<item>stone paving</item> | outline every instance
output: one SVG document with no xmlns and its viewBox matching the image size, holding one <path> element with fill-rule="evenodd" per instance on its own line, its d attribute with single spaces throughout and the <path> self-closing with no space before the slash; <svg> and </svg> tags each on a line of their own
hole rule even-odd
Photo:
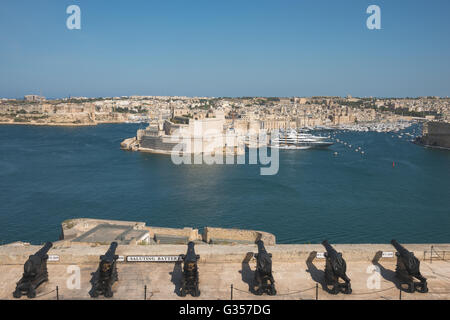
<svg viewBox="0 0 450 320">
<path fill-rule="evenodd" d="M 318 296 L 319 300 L 331 299 L 336 300 L 361 299 L 395 300 L 399 299 L 399 289 L 394 276 L 395 261 L 381 261 L 381 279 L 379 288 L 369 289 L 367 285 L 368 278 L 372 275 L 366 271 L 372 263 L 366 261 L 362 262 L 354 261 L 347 262 L 347 273 L 351 280 L 353 292 L 351 295 L 330 295 L 322 289 L 324 261 L 315 259 L 312 263 L 302 262 L 273 262 L 273 271 L 277 292 L 277 296 L 256 296 L 248 292 L 249 284 L 253 278 L 255 267 L 255 262 L 253 258 L 249 263 L 199 263 L 201 297 L 197 298 L 189 296 L 183 298 L 177 295 L 181 277 L 181 265 L 176 263 L 136 263 L 118 262 L 119 281 L 113 286 L 114 295 L 113 299 L 131 299 L 140 300 L 144 299 L 145 285 L 147 286 L 147 299 L 155 300 L 164 299 L 219 299 L 230 300 L 231 283 L 234 287 L 232 299 L 290 299 L 295 300 L 316 298 L 316 283 L 319 283 Z M 67 272 L 69 264 L 49 263 L 48 268 L 50 281 L 38 287 L 36 299 L 56 300 L 56 286 L 58 286 L 59 299 L 90 299 L 89 292 L 91 288 L 90 280 L 98 265 L 89 263 L 80 264 L 80 289 L 68 289 L 67 282 L 71 275 Z M 437 261 L 429 262 L 421 261 L 421 272 L 428 280 L 429 293 L 425 294 L 417 293 L 413 294 L 402 292 L 402 300 L 421 299 L 450 300 L 450 261 Z M 15 288 L 15 284 L 20 278 L 23 271 L 23 265 L 0 265 L 0 299 L 13 299 L 12 294 Z M 105 299 L 101 297 L 96 299 Z"/>
</svg>

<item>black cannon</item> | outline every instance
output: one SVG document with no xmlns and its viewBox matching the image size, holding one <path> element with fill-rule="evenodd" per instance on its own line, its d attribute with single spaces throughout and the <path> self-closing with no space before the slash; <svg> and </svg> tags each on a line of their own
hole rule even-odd
<svg viewBox="0 0 450 320">
<path fill-rule="evenodd" d="M 48 273 L 47 268 L 48 252 L 52 246 L 52 242 L 47 242 L 41 249 L 34 254 L 29 256 L 28 260 L 24 263 L 24 272 L 22 277 L 18 283 L 15 290 L 13 294 L 14 298 L 20 298 L 22 294 L 26 294 L 28 298 L 36 298 L 36 290 L 43 282 L 48 281 Z"/>
<path fill-rule="evenodd" d="M 326 239 L 322 243 L 326 250 L 325 256 L 326 260 L 325 273 L 325 281 L 327 286 L 332 285 L 333 287 L 330 291 L 330 293 L 335 294 L 341 292 L 345 294 L 351 294 L 352 292 L 350 281 L 346 274 L 346 263 L 342 256 L 342 253 L 338 253 L 328 242 Z M 340 283 L 339 278 L 345 281 L 345 283 Z"/>
<path fill-rule="evenodd" d="M 266 251 L 263 240 L 258 240 L 257 243 L 258 249 L 258 253 L 254 255 L 257 260 L 257 265 L 255 273 L 254 281 L 253 286 L 253 292 L 257 295 L 261 295 L 266 292 L 269 295 L 276 295 L 275 282 L 272 273 L 272 255 Z"/>
<path fill-rule="evenodd" d="M 93 284 L 92 289 L 90 293 L 91 297 L 97 297 L 101 294 L 108 298 L 113 296 L 112 286 L 118 280 L 117 263 L 118 255 L 115 254 L 118 245 L 117 242 L 112 242 L 108 250 L 105 254 L 100 256 L 100 261 L 98 269 L 96 273 L 93 278 Z"/>
<path fill-rule="evenodd" d="M 180 291 L 180 295 L 184 297 L 189 293 L 194 297 L 200 296 L 199 284 L 198 261 L 201 257 L 195 253 L 195 245 L 192 241 L 188 243 L 188 247 L 186 255 L 181 255 L 184 264 L 183 267 L 183 273 L 181 287 Z"/>
<path fill-rule="evenodd" d="M 419 292 L 424 293 L 428 292 L 427 279 L 422 276 L 420 272 L 420 261 L 415 257 L 413 253 L 409 251 L 401 245 L 395 240 L 392 240 L 391 243 L 397 251 L 396 256 L 397 256 L 396 275 L 401 284 L 407 284 L 408 286 L 407 291 L 412 293 L 417 290 Z M 414 278 L 419 279 L 420 283 L 414 282 Z"/>
</svg>

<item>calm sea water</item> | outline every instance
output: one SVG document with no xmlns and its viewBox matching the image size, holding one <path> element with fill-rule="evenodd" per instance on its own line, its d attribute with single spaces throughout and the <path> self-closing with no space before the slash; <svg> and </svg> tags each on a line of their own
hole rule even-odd
<svg viewBox="0 0 450 320">
<path fill-rule="evenodd" d="M 134 136 L 139 124 L 116 124 L 93 127 L 68 128 L 21 126 L 0 126 L 0 240 L 7 243 L 18 240 L 39 243 L 46 240 L 56 240 L 60 233 L 60 223 L 65 219 L 82 217 L 142 221 L 154 226 L 203 228 L 207 226 L 264 230 L 275 234 L 279 243 L 316 243 L 326 238 L 335 243 L 385 243 L 394 238 L 406 243 L 450 242 L 450 151 L 424 149 L 389 133 L 335 132 L 336 137 L 351 144 L 352 148 L 337 144 L 325 150 L 280 151 L 280 170 L 276 176 L 260 176 L 258 165 L 174 165 L 168 156 L 120 151 L 119 144 L 125 138 Z M 365 155 L 355 152 L 355 147 L 361 147 Z"/>
</svg>

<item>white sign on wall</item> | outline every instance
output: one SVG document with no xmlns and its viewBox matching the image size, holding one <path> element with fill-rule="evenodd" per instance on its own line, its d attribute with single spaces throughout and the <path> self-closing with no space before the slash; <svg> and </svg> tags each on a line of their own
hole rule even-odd
<svg viewBox="0 0 450 320">
<path fill-rule="evenodd" d="M 316 258 L 323 259 L 325 258 L 324 252 L 317 252 L 316 254 Z"/>
<path fill-rule="evenodd" d="M 125 261 L 125 257 L 124 256 L 120 256 L 119 254 L 117 261 L 120 262 L 124 262 Z"/>
<path fill-rule="evenodd" d="M 175 262 L 182 261 L 181 257 L 179 256 L 127 256 L 126 262 Z"/>
<path fill-rule="evenodd" d="M 394 252 L 382 252 L 382 257 L 385 258 L 390 258 L 394 257 Z"/>
<path fill-rule="evenodd" d="M 59 255 L 48 255 L 48 262 L 57 262 L 61 259 L 59 259 Z"/>
</svg>

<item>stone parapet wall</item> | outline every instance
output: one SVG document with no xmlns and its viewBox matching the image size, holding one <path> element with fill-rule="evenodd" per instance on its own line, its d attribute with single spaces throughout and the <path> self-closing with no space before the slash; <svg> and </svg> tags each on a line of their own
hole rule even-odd
<svg viewBox="0 0 450 320">
<path fill-rule="evenodd" d="M 60 240 L 71 241 L 78 239 L 75 241 L 92 242 L 96 242 L 92 240 L 83 241 L 85 235 L 90 232 L 94 232 L 97 226 L 103 226 L 130 227 L 135 230 L 143 230 L 148 231 L 151 239 L 154 239 L 156 235 L 168 237 L 182 237 L 187 239 L 187 241 L 203 241 L 210 243 L 211 238 L 225 240 L 224 242 L 232 244 L 235 243 L 254 243 L 261 238 L 267 245 L 275 245 L 275 235 L 262 231 L 231 229 L 205 227 L 203 235 L 199 233 L 199 230 L 191 227 L 179 228 L 170 228 L 151 226 L 146 226 L 145 222 L 135 222 L 127 221 L 107 220 L 80 218 L 78 219 L 71 219 L 64 221 L 61 225 L 61 233 Z M 110 234 L 109 236 L 112 242 L 116 235 L 111 231 L 106 230 L 96 232 L 106 232 L 105 237 L 108 238 L 108 231 Z"/>
<path fill-rule="evenodd" d="M 71 264 L 98 263 L 100 255 L 106 252 L 109 246 L 63 241 L 57 241 L 49 251 L 49 255 L 58 255 L 60 261 L 48 263 Z M 242 263 L 249 253 L 257 253 L 257 245 L 215 245 L 199 244 L 195 247 L 196 253 L 200 255 L 200 261 L 204 263 Z M 321 253 L 325 251 L 323 246 L 319 244 L 301 245 L 292 245 L 266 245 L 267 251 L 272 254 L 274 261 L 283 262 L 305 262 L 313 251 Z M 395 252 L 395 248 L 388 244 L 337 244 L 333 247 L 339 252 L 342 252 L 343 256 L 347 263 L 356 262 L 371 262 L 378 251 Z M 155 245 L 151 246 L 137 245 L 118 245 L 116 253 L 123 256 L 136 255 L 173 255 L 186 254 L 187 245 Z M 21 244 L 0 245 L 0 265 L 21 265 L 27 260 L 28 256 L 39 250 L 43 246 Z M 419 260 L 423 260 L 425 252 L 430 252 L 431 244 L 403 244 L 407 249 L 413 252 Z M 450 244 L 438 244 L 433 245 L 441 250 L 450 251 Z M 394 261 L 395 257 L 381 259 Z"/>
<path fill-rule="evenodd" d="M 157 227 L 149 226 L 150 227 L 146 227 L 149 231 L 152 238 L 157 234 L 167 235 L 171 236 L 186 237 L 191 241 L 196 241 L 201 240 L 201 235 L 199 235 L 198 229 L 195 229 L 188 227 L 182 229 Z"/>
<path fill-rule="evenodd" d="M 61 233 L 60 240 L 69 240 L 74 239 L 78 237 L 97 226 L 101 224 L 110 224 L 115 225 L 128 226 L 132 227 L 136 230 L 145 230 L 145 222 L 118 221 L 114 220 L 89 219 L 87 218 L 80 218 L 78 219 L 70 219 L 62 222 L 61 227 L 62 228 Z"/>
<path fill-rule="evenodd" d="M 254 243 L 258 240 L 262 240 L 267 245 L 272 245 L 276 244 L 276 240 L 274 235 L 266 232 L 260 231 L 251 230 L 233 229 L 215 228 L 211 227 L 205 227 L 203 234 L 203 239 L 206 243 L 210 243 L 212 239 L 218 239 L 242 241 L 248 241 Z"/>
</svg>

